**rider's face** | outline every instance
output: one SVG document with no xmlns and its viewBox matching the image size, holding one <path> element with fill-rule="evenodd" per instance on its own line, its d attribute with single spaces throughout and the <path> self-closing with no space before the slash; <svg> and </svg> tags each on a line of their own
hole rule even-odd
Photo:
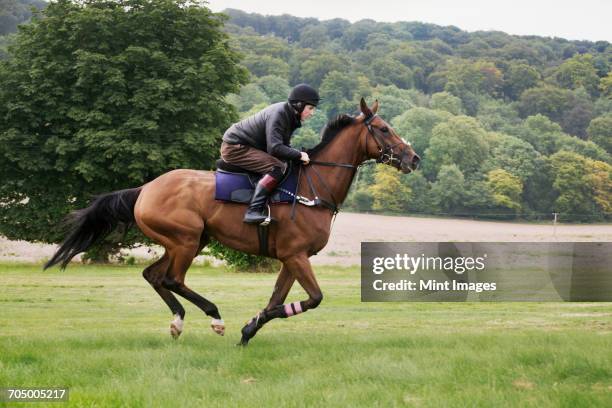
<svg viewBox="0 0 612 408">
<path fill-rule="evenodd" d="M 314 113 L 316 109 L 316 107 L 312 105 L 307 104 L 301 114 L 301 117 L 300 117 L 302 121 L 306 120 L 311 117 Z"/>
</svg>

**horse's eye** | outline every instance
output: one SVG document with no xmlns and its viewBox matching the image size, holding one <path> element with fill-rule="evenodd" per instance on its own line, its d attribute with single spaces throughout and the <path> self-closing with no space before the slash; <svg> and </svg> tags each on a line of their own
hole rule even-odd
<svg viewBox="0 0 612 408">
<path fill-rule="evenodd" d="M 386 126 L 385 126 L 381 128 L 381 131 L 384 133 L 388 133 L 389 131 L 388 127 Z"/>
</svg>

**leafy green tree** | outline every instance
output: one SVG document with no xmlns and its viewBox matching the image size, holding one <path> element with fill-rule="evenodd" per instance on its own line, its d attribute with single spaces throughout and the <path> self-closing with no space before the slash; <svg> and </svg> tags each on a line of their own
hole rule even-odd
<svg viewBox="0 0 612 408">
<path fill-rule="evenodd" d="M 379 165 L 376 169 L 375 174 L 375 183 L 368 190 L 372 194 L 373 200 L 372 209 L 378 211 L 388 211 L 399 212 L 404 208 L 405 203 L 409 201 L 411 192 L 409 187 L 401 182 L 400 173 L 396 170 L 388 166 Z"/>
<path fill-rule="evenodd" d="M 535 86 L 540 79 L 540 74 L 535 68 L 525 63 L 511 63 L 508 68 L 504 73 L 503 84 L 503 90 L 505 95 L 514 100 L 518 99 L 522 93 L 524 91 Z"/>
<path fill-rule="evenodd" d="M 313 26 L 308 26 L 303 29 L 300 34 L 300 46 L 304 48 L 319 48 L 325 45 L 329 40 L 327 33 L 327 29 L 322 25 L 317 25 Z"/>
<path fill-rule="evenodd" d="M 588 91 L 590 95 L 595 96 L 598 94 L 598 88 L 600 80 L 595 69 L 593 56 L 590 54 L 576 55 L 562 63 L 557 70 L 555 76 L 557 81 L 561 87 L 571 89 L 584 88 Z"/>
<path fill-rule="evenodd" d="M 502 169 L 495 169 L 487 173 L 487 183 L 492 193 L 493 199 L 496 205 L 517 211 L 518 212 L 521 207 L 521 196 L 523 189 L 523 185 L 519 177 L 515 176 L 507 171 Z"/>
<path fill-rule="evenodd" d="M 556 123 L 552 122 L 549 118 L 540 114 L 528 117 L 523 124 L 519 137 L 528 142 L 539 152 L 544 155 L 550 155 L 557 151 L 560 145 L 563 134 L 561 127 Z"/>
<path fill-rule="evenodd" d="M 319 54 L 315 54 L 301 65 L 298 70 L 298 74 L 299 78 L 296 82 L 304 82 L 316 88 L 319 88 L 325 76 L 332 71 L 347 72 L 349 64 L 341 57 L 328 52 L 324 52 Z"/>
<path fill-rule="evenodd" d="M 445 86 L 445 90 L 463 99 L 463 94 L 486 94 L 492 96 L 498 96 L 501 91 L 503 83 L 503 76 L 501 71 L 491 62 L 479 60 L 472 63 L 467 63 L 463 62 L 450 64 L 447 69 L 448 81 Z"/>
<path fill-rule="evenodd" d="M 357 105 L 355 100 L 357 96 L 354 92 L 359 88 L 359 79 L 354 75 L 337 71 L 332 71 L 325 76 L 319 90 L 320 94 L 324 96 L 320 107 L 327 113 L 328 117 L 333 118 L 339 114 L 354 110 Z"/>
<path fill-rule="evenodd" d="M 239 112 L 246 112 L 250 110 L 255 106 L 259 106 L 269 104 L 270 100 L 266 93 L 262 91 L 260 87 L 254 83 L 250 83 L 241 87 L 239 94 L 229 96 L 228 99 L 230 103 L 237 108 Z"/>
<path fill-rule="evenodd" d="M 612 217 L 612 166 L 609 164 L 604 162 L 592 160 L 587 160 L 587 171 L 586 182 L 591 187 L 593 194 L 594 201 L 599 205 L 604 216 L 608 218 Z"/>
<path fill-rule="evenodd" d="M 211 169 L 217 156 L 221 135 L 236 117 L 234 109 L 224 100 L 226 93 L 235 92 L 246 79 L 246 73 L 238 66 L 238 55 L 229 48 L 227 35 L 221 31 L 224 18 L 205 8 L 185 1 L 157 0 L 88 1 L 81 3 L 59 0 L 48 5 L 41 18 L 36 18 L 18 33 L 10 58 L 0 64 L 0 233 L 10 238 L 32 241 L 56 242 L 62 238 L 59 221 L 72 209 L 83 207 L 93 194 L 139 185 L 171 169 L 183 167 Z"/>
<path fill-rule="evenodd" d="M 608 98 L 612 98 L 612 71 L 605 76 L 605 77 L 601 78 L 599 86 L 599 90 L 601 91 L 601 95 Z"/>
<path fill-rule="evenodd" d="M 586 130 L 593 116 L 593 104 L 588 94 L 584 88 L 580 88 L 572 92 L 568 106 L 564 113 L 560 123 L 565 132 L 583 139 L 586 139 Z"/>
<path fill-rule="evenodd" d="M 526 117 L 541 114 L 546 116 L 557 123 L 561 123 L 563 116 L 567 109 L 571 104 L 572 96 L 570 91 L 556 87 L 552 85 L 545 84 L 540 86 L 528 89 L 521 94 L 519 105 L 519 111 L 522 117 Z"/>
<path fill-rule="evenodd" d="M 430 105 L 431 109 L 445 111 L 450 113 L 454 115 L 459 115 L 463 113 L 463 111 L 461 99 L 447 92 L 440 92 L 432 95 Z"/>
<path fill-rule="evenodd" d="M 379 113 L 383 118 L 389 122 L 398 116 L 406 112 L 415 106 L 413 95 L 414 90 L 404 90 L 399 88 L 394 85 L 384 86 L 379 85 L 372 90 L 372 98 L 378 100 L 380 104 Z M 366 92 L 364 90 L 357 95 L 362 95 Z"/>
<path fill-rule="evenodd" d="M 489 148 L 485 131 L 474 118 L 463 116 L 455 116 L 433 128 L 430 144 L 425 153 L 423 171 L 430 177 L 434 176 L 443 165 L 457 165 L 463 174 L 472 174 L 478 171 L 489 155 Z"/>
<path fill-rule="evenodd" d="M 588 139 L 605 149 L 608 153 L 612 154 L 612 113 L 603 115 L 596 118 L 591 121 L 587 129 Z"/>
<path fill-rule="evenodd" d="M 258 78 L 256 82 L 259 87 L 266 95 L 271 103 L 281 102 L 287 100 L 289 93 L 291 89 L 286 79 L 282 77 L 270 75 L 271 76 L 265 76 Z"/>
<path fill-rule="evenodd" d="M 432 185 L 431 191 L 434 203 L 442 212 L 451 213 L 457 212 L 463 206 L 464 192 L 464 175 L 456 164 L 445 165 L 441 166 L 437 179 Z"/>
<path fill-rule="evenodd" d="M 406 66 L 394 59 L 389 57 L 385 58 L 384 57 L 375 59 L 370 66 L 373 73 L 373 80 L 376 84 L 387 85 L 394 85 L 402 89 L 412 88 L 414 85 L 414 81 L 413 74 L 410 68 Z"/>
<path fill-rule="evenodd" d="M 405 203 L 404 208 L 406 212 L 410 212 L 424 214 L 432 213 L 434 211 L 434 207 L 430 183 L 425 178 L 421 172 L 414 172 L 404 176 L 405 184 L 411 189 L 410 199 Z"/>
<path fill-rule="evenodd" d="M 516 137 L 501 134 L 497 140 L 491 144 L 491 154 L 487 162 L 483 165 L 483 169 L 491 169 L 490 172 L 494 169 L 500 169 L 518 176 L 523 183 L 531 178 L 536 172 L 536 160 L 540 155 L 531 144 Z"/>
<path fill-rule="evenodd" d="M 509 104 L 499 99 L 489 98 L 483 98 L 478 104 L 476 116 L 481 124 L 488 130 L 501 131 L 514 127 L 520 124 L 521 122 L 515 103 Z"/>
<path fill-rule="evenodd" d="M 267 55 L 262 55 L 250 54 L 244 59 L 243 63 L 252 75 L 259 77 L 270 75 L 283 77 L 287 77 L 289 72 L 289 65 L 281 59 Z"/>
<path fill-rule="evenodd" d="M 553 188 L 558 192 L 558 197 L 555 202 L 555 210 L 561 214 L 560 219 L 568 221 L 577 221 L 602 220 L 602 209 L 597 200 L 591 173 L 593 166 L 589 164 L 589 160 L 583 156 L 573 152 L 561 151 L 551 156 L 550 160 L 554 176 Z M 610 177 L 609 171 L 607 176 Z"/>
<path fill-rule="evenodd" d="M 412 143 L 412 146 L 419 155 L 423 155 L 426 150 L 429 146 L 433 128 L 440 123 L 450 118 L 452 114 L 442 111 L 437 111 L 425 108 L 418 107 L 409 110 L 392 120 L 392 124 L 397 133 Z"/>
</svg>

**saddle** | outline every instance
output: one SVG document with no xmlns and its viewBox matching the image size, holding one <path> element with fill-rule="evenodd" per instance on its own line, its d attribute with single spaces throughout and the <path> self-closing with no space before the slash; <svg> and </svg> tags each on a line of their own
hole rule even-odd
<svg viewBox="0 0 612 408">
<path fill-rule="evenodd" d="M 247 204 L 251 201 L 256 184 L 263 176 L 262 174 L 254 173 L 219 159 L 216 163 L 217 169 L 215 173 L 216 188 L 215 189 L 215 200 L 226 202 L 240 203 Z M 270 200 L 270 204 L 287 203 L 292 203 L 297 189 L 297 173 L 294 169 L 293 163 L 290 162 L 288 168 Z"/>
</svg>

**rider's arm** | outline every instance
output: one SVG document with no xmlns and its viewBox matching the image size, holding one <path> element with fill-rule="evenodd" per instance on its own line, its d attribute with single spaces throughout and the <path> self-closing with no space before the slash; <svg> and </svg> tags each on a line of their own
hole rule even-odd
<svg viewBox="0 0 612 408">
<path fill-rule="evenodd" d="M 273 156 L 281 159 L 290 160 L 297 160 L 301 159 L 301 152 L 294 148 L 288 146 L 283 143 L 283 137 L 287 131 L 287 127 L 283 120 L 282 116 L 277 114 L 269 118 L 266 124 L 266 132 L 267 152 Z"/>
</svg>

